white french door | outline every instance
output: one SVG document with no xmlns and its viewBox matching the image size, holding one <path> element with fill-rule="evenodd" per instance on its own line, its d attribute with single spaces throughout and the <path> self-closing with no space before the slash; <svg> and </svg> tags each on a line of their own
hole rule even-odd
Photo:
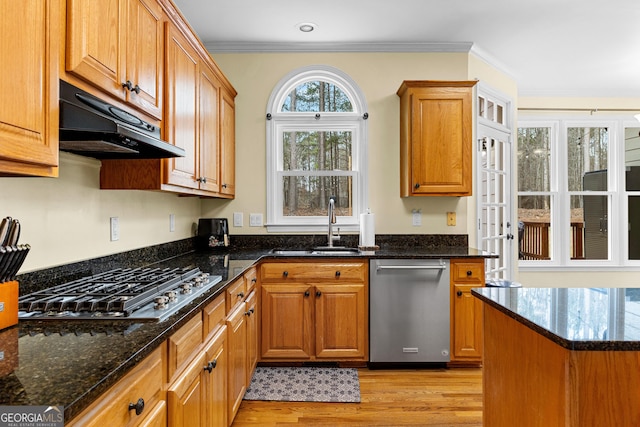
<svg viewBox="0 0 640 427">
<path fill-rule="evenodd" d="M 499 258 L 487 259 L 485 265 L 485 275 L 487 279 L 496 279 L 511 280 L 514 271 L 513 244 L 518 242 L 518 228 L 512 217 L 513 198 L 512 185 L 512 158 L 511 103 L 479 88 L 478 93 L 477 158 L 478 208 L 478 237 L 483 250 L 499 255 Z"/>
</svg>

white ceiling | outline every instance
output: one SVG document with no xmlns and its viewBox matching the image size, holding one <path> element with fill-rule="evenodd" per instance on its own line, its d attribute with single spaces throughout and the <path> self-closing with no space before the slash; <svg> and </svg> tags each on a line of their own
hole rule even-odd
<svg viewBox="0 0 640 427">
<path fill-rule="evenodd" d="M 509 75 L 518 83 L 519 95 L 619 97 L 640 97 L 640 0 L 316 0 L 173 0 L 210 52 L 275 51 L 351 51 L 396 51 L 470 49 Z M 296 26 L 304 21 L 318 25 L 312 33 L 301 33 Z"/>
</svg>

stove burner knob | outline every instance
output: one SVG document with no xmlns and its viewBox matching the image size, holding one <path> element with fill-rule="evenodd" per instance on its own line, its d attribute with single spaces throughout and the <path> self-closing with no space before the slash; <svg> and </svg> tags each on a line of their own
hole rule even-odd
<svg viewBox="0 0 640 427">
<path fill-rule="evenodd" d="M 169 302 L 173 302 L 177 299 L 177 295 L 176 291 L 172 290 L 165 293 L 165 295 L 168 299 Z"/>
<path fill-rule="evenodd" d="M 170 299 L 166 296 L 158 296 L 154 298 L 155 305 L 154 308 L 157 309 L 163 309 L 167 308 L 167 304 L 169 300 Z"/>
<path fill-rule="evenodd" d="M 186 294 L 191 293 L 192 283 L 193 282 L 185 282 L 180 285 L 181 290 L 179 291 L 183 294 Z"/>
</svg>

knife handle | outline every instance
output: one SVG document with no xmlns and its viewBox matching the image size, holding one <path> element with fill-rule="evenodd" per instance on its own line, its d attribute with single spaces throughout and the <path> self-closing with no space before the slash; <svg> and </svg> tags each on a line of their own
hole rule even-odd
<svg viewBox="0 0 640 427">
<path fill-rule="evenodd" d="M 6 245 L 10 230 L 12 222 L 12 218 L 11 217 L 7 217 L 2 219 L 0 223 L 0 246 L 4 246 Z"/>
<path fill-rule="evenodd" d="M 21 226 L 20 225 L 19 221 L 17 219 L 13 219 L 11 224 L 11 228 L 10 233 L 7 239 L 6 246 L 13 246 L 17 245 L 19 239 Z"/>
</svg>

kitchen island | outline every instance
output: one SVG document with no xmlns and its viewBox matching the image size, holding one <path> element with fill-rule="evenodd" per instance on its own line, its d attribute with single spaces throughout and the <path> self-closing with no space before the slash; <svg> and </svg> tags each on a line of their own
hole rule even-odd
<svg viewBox="0 0 640 427">
<path fill-rule="evenodd" d="M 484 288 L 472 290 L 473 295 L 484 302 L 483 425 L 495 427 L 510 426 L 640 426 L 640 289 L 628 288 Z"/>
</svg>

